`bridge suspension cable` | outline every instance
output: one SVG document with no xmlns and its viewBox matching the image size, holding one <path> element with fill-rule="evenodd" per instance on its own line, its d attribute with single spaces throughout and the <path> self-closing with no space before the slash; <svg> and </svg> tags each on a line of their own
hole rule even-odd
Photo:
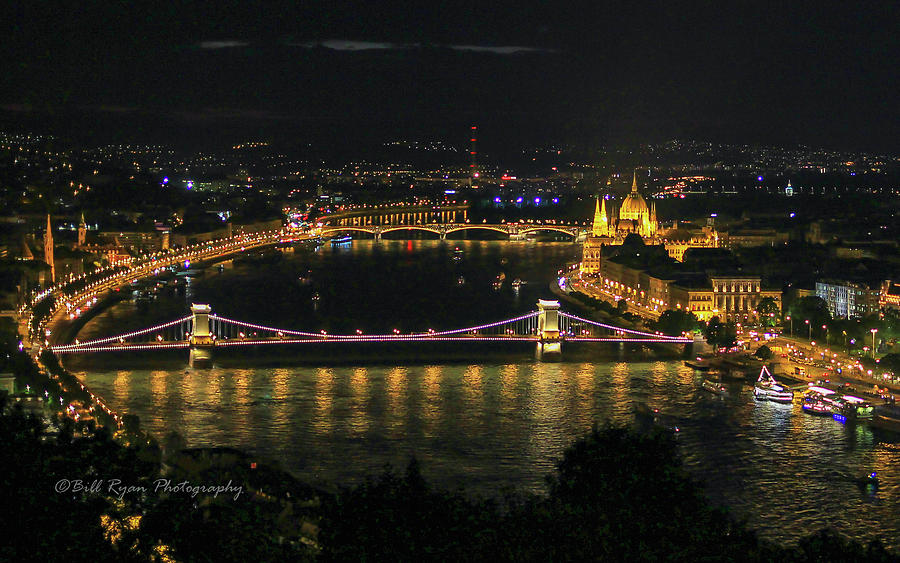
<svg viewBox="0 0 900 563">
<path fill-rule="evenodd" d="M 220 321 L 224 323 L 240 326 L 253 329 L 266 331 L 276 333 L 288 334 L 297 336 L 320 337 L 324 336 L 320 333 L 305 332 L 271 327 L 230 319 L 216 315 L 209 315 L 209 319 L 212 321 Z"/>
<path fill-rule="evenodd" d="M 230 319 L 215 315 L 209 315 L 210 320 L 220 321 L 224 323 L 285 335 L 300 336 L 318 339 L 329 339 L 336 340 L 340 339 L 351 340 L 384 339 L 407 339 L 415 337 L 437 337 L 476 332 L 511 324 L 521 324 L 514 333 L 525 332 L 529 334 L 538 328 L 535 322 L 527 325 L 520 322 L 536 318 L 540 313 L 536 310 L 520 316 L 503 320 L 470 327 L 440 331 L 430 331 L 407 334 L 352 334 L 348 335 L 315 333 L 272 327 Z M 213 328 L 213 332 L 221 336 L 227 336 L 219 329 Z"/>
<path fill-rule="evenodd" d="M 189 322 L 193 322 L 193 315 L 190 315 L 159 325 L 131 332 L 109 337 L 80 342 L 72 344 L 52 347 L 54 351 L 63 351 L 67 349 L 76 349 L 86 347 L 99 345 L 115 341 L 132 338 L 171 327 L 180 323 Z"/>
<path fill-rule="evenodd" d="M 620 327 L 590 320 L 566 313 L 562 311 L 558 313 L 560 317 L 584 323 L 617 332 L 661 340 L 669 340 L 679 342 L 683 342 L 687 339 L 683 337 L 664 335 Z"/>
</svg>

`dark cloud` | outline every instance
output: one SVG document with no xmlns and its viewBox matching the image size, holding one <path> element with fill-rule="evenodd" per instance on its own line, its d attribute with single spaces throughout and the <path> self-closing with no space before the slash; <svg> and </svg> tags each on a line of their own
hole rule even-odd
<svg viewBox="0 0 900 563">
<path fill-rule="evenodd" d="M 217 40 L 215 41 L 206 41 L 200 42 L 199 47 L 203 49 L 218 49 L 229 48 L 244 47 L 249 45 L 248 42 L 233 40 Z"/>
<path fill-rule="evenodd" d="M 422 43 L 402 43 L 367 41 L 336 39 L 298 43 L 289 41 L 286 45 L 307 48 L 322 47 L 338 51 L 398 50 L 404 50 L 422 48 Z M 430 47 L 444 48 L 456 51 L 461 51 L 481 53 L 489 53 L 499 55 L 511 55 L 529 53 L 552 53 L 558 51 L 554 49 L 516 45 L 512 46 L 502 46 L 449 44 L 445 45 L 435 44 Z"/>
</svg>

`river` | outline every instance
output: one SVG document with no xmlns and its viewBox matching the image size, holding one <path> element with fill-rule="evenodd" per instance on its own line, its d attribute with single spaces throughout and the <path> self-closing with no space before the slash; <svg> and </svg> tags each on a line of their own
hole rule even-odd
<svg viewBox="0 0 900 563">
<path fill-rule="evenodd" d="M 119 410 L 139 415 L 144 426 L 159 436 L 177 430 L 191 446 L 230 445 L 273 460 L 305 481 L 322 485 L 356 482 L 389 463 L 400 469 L 414 455 L 427 478 L 436 485 L 492 495 L 509 486 L 538 493 L 564 448 L 597 422 L 633 422 L 633 404 L 641 401 L 661 410 L 677 427 L 685 466 L 703 482 L 712 501 L 727 506 L 765 538 L 789 541 L 828 525 L 857 540 L 880 534 L 889 546 L 900 548 L 900 441 L 863 426 L 844 426 L 833 420 L 804 415 L 798 406 L 754 402 L 749 385 L 732 384 L 724 400 L 698 389 L 698 375 L 678 360 L 657 357 L 654 351 L 603 344 L 566 348 L 562 363 L 536 363 L 531 345 L 499 347 L 488 345 L 382 351 L 375 347 L 356 354 L 342 348 L 269 348 L 215 355 L 213 368 L 190 369 L 185 351 L 128 357 L 97 354 L 66 358 L 67 365 Z M 441 330 L 502 319 L 533 310 L 538 297 L 550 297 L 547 286 L 563 263 L 577 257 L 581 247 L 568 243 L 449 241 L 355 241 L 349 245 L 295 250 L 272 260 L 225 264 L 223 272 L 212 267 L 177 293 L 163 294 L 147 308 L 125 301 L 98 315 L 80 332 L 80 339 L 111 335 L 185 315 L 189 302 L 209 303 L 220 315 L 271 326 L 336 333 Z M 882 484 L 875 494 L 860 491 L 853 479 L 877 469 Z M 507 278 L 499 292 L 492 283 L 501 271 Z M 514 292 L 508 281 L 518 277 L 526 283 Z"/>
</svg>

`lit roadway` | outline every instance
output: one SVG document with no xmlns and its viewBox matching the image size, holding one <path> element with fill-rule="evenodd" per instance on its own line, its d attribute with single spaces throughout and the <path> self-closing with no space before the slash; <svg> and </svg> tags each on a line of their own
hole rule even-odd
<svg viewBox="0 0 900 563">
<path fill-rule="evenodd" d="M 34 296 L 28 305 L 19 310 L 21 320 L 30 322 L 32 307 L 44 299 L 55 298 L 57 303 L 48 320 L 41 325 L 41 330 L 50 325 L 50 333 L 41 336 L 49 337 L 57 333 L 61 322 L 67 319 L 72 320 L 96 302 L 101 294 L 130 283 L 135 280 L 158 274 L 162 269 L 188 261 L 195 262 L 221 259 L 226 256 L 282 242 L 303 240 L 316 237 L 310 233 L 295 233 L 279 230 L 251 234 L 239 235 L 231 238 L 199 243 L 174 251 L 162 251 L 133 259 L 126 265 L 128 269 L 118 272 L 114 271 L 119 265 L 109 267 L 77 278 L 65 279 L 49 289 Z M 69 286 L 86 278 L 93 278 L 107 270 L 109 275 L 97 279 L 76 293 L 70 294 L 65 291 Z M 40 354 L 40 344 L 35 350 L 35 355 Z M 44 344 L 51 339 L 44 337 Z"/>
<path fill-rule="evenodd" d="M 658 309 L 650 308 L 628 297 L 618 295 L 603 288 L 598 284 L 583 278 L 580 272 L 576 272 L 566 277 L 566 285 L 574 290 L 579 291 L 589 296 L 594 297 L 610 302 L 615 306 L 619 300 L 624 299 L 628 305 L 627 312 L 632 312 L 646 318 L 653 320 L 657 320 L 662 312 Z"/>
<path fill-rule="evenodd" d="M 802 367 L 805 371 L 805 379 L 812 381 L 827 379 L 836 382 L 861 383 L 872 386 L 877 385 L 881 388 L 887 387 L 894 394 L 900 394 L 900 378 L 895 374 L 893 378 L 882 372 L 863 369 L 856 359 L 830 346 L 813 346 L 811 342 L 796 338 L 780 336 L 775 339 L 766 341 L 760 340 L 755 347 L 763 346 L 788 348 L 787 352 L 788 358 L 781 357 L 781 352 L 775 352 L 771 362 L 788 366 L 791 377 L 800 377 L 793 374 L 793 367 Z M 804 352 L 804 357 L 799 359 L 798 352 Z M 842 373 L 836 373 L 838 368 L 842 368 Z"/>
</svg>

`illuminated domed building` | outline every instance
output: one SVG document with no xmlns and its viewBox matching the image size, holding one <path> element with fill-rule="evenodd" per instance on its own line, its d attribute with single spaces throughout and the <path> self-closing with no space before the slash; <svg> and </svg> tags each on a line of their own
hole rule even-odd
<svg viewBox="0 0 900 563">
<path fill-rule="evenodd" d="M 600 272 L 600 251 L 602 247 L 620 245 L 626 236 L 633 233 L 639 235 L 650 245 L 664 245 L 670 256 L 680 262 L 686 249 L 695 247 L 708 248 L 719 247 L 717 231 L 710 226 L 694 230 L 675 227 L 664 230 L 657 219 L 655 201 L 649 205 L 638 190 L 637 178 L 635 172 L 630 193 L 617 208 L 607 204 L 608 199 L 604 195 L 597 198 L 591 235 L 585 241 L 583 249 L 582 273 L 595 274 Z"/>
<path fill-rule="evenodd" d="M 651 203 L 649 209 L 642 195 L 638 192 L 636 174 L 635 174 L 630 192 L 616 212 L 609 214 L 606 207 L 606 198 L 598 198 L 595 210 L 592 234 L 596 237 L 624 238 L 627 234 L 635 233 L 645 238 L 653 238 L 659 229 L 656 217 L 655 203 Z"/>
<path fill-rule="evenodd" d="M 608 206 L 606 197 L 597 197 L 591 235 L 584 241 L 581 273 L 586 283 L 583 287 L 592 296 L 616 303 L 624 300 L 630 311 L 646 318 L 655 319 L 666 309 L 691 311 L 702 322 L 718 315 L 722 320 L 744 323 L 758 321 L 758 307 L 763 300 L 769 300 L 780 310 L 781 291 L 777 289 L 764 289 L 760 275 L 742 271 L 729 250 L 719 248 L 719 236 L 711 221 L 699 228 L 674 221 L 664 228 L 657 220 L 655 203 L 648 205 L 638 190 L 635 176 L 631 191 L 617 209 Z"/>
</svg>

